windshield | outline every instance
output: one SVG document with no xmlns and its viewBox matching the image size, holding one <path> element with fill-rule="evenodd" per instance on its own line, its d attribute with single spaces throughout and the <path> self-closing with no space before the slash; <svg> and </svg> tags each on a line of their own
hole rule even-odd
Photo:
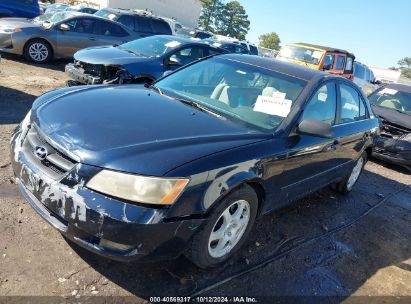
<svg viewBox="0 0 411 304">
<path fill-rule="evenodd" d="M 411 93 L 402 92 L 391 88 L 387 87 L 381 89 L 375 93 L 369 96 L 370 104 L 386 108 L 397 110 L 406 114 L 411 115 Z"/>
<path fill-rule="evenodd" d="M 68 7 L 70 7 L 66 4 L 62 4 L 56 3 L 55 4 L 51 4 L 47 6 L 47 10 L 51 10 L 49 11 L 56 10 L 63 10 L 67 8 Z"/>
<path fill-rule="evenodd" d="M 312 64 L 318 65 L 320 62 L 325 52 L 321 51 L 312 49 L 298 46 L 294 46 L 288 45 L 282 48 L 279 55 L 282 57 L 300 61 Z"/>
<path fill-rule="evenodd" d="M 120 45 L 119 48 L 128 50 L 145 57 L 159 57 L 164 54 L 173 49 L 181 45 L 181 42 L 175 41 L 172 37 L 168 38 L 156 36 L 152 36 L 139 39 Z"/>
<path fill-rule="evenodd" d="M 46 23 L 55 24 L 66 19 L 71 17 L 74 15 L 73 12 L 69 12 L 63 11 L 64 12 L 51 13 L 47 13 L 43 15 L 37 17 L 32 20 L 33 23 L 37 24 L 41 24 Z"/>
<path fill-rule="evenodd" d="M 289 113 L 293 104 L 305 86 L 307 82 L 275 72 L 235 61 L 217 57 L 213 57 L 187 67 L 157 82 L 155 86 L 166 95 L 194 102 L 222 116 L 261 130 L 261 129 L 273 131 Z"/>
<path fill-rule="evenodd" d="M 102 10 L 97 11 L 94 15 L 108 19 L 113 21 L 117 21 L 120 16 L 116 14 L 109 10 L 104 9 L 100 9 Z"/>
</svg>

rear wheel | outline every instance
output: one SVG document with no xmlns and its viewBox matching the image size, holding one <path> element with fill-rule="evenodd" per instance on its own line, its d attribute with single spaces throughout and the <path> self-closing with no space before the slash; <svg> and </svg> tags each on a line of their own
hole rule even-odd
<svg viewBox="0 0 411 304">
<path fill-rule="evenodd" d="M 51 60 L 53 55 L 52 50 L 50 46 L 45 40 L 39 39 L 33 39 L 27 43 L 24 49 L 24 55 L 26 59 L 26 60 L 31 61 L 37 63 L 45 63 Z"/>
<path fill-rule="evenodd" d="M 360 176 L 367 161 L 367 154 L 368 153 L 364 152 L 361 156 L 356 162 L 349 174 L 340 182 L 333 185 L 333 189 L 343 194 L 345 194 L 351 191 L 358 180 Z"/>
<path fill-rule="evenodd" d="M 258 198 L 254 190 L 249 185 L 245 185 L 233 192 L 221 201 L 217 208 L 211 214 L 209 220 L 202 229 L 193 238 L 191 249 L 188 256 L 196 265 L 202 268 L 207 268 L 214 267 L 227 260 L 243 245 L 255 221 L 258 207 Z"/>
</svg>

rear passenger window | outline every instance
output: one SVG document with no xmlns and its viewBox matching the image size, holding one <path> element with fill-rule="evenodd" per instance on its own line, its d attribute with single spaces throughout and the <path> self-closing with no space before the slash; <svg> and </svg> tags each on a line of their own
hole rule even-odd
<svg viewBox="0 0 411 304">
<path fill-rule="evenodd" d="M 360 96 L 357 90 L 348 85 L 340 84 L 341 103 L 341 107 L 340 111 L 341 115 L 341 123 L 345 123 L 359 120 L 367 118 L 367 111 L 363 100 Z"/>
<path fill-rule="evenodd" d="M 312 120 L 318 120 L 330 123 L 331 125 L 335 125 L 336 109 L 336 92 L 335 83 L 329 82 L 320 88 L 311 99 L 308 104 L 304 111 L 303 116 L 303 120 L 309 119 Z"/>
</svg>

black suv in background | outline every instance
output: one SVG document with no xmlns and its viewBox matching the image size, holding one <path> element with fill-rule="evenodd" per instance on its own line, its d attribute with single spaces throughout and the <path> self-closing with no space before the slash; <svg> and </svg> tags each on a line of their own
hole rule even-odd
<svg viewBox="0 0 411 304">
<path fill-rule="evenodd" d="M 155 35 L 172 35 L 172 31 L 170 27 L 169 23 L 162 19 L 154 16 L 149 13 L 146 14 L 130 10 L 108 8 L 104 8 L 95 13 L 95 15 L 112 20 L 118 22 L 144 37 Z"/>
</svg>

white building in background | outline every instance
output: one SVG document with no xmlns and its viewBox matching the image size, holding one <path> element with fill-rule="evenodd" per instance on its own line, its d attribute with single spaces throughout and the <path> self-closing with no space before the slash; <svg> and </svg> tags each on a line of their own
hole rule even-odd
<svg viewBox="0 0 411 304">
<path fill-rule="evenodd" d="M 110 7 L 111 8 L 136 9 L 146 10 L 151 12 L 156 15 L 175 19 L 185 26 L 196 29 L 202 6 L 200 0 L 79 0 L 74 2 L 86 4 L 93 7 L 100 8 Z"/>
</svg>

